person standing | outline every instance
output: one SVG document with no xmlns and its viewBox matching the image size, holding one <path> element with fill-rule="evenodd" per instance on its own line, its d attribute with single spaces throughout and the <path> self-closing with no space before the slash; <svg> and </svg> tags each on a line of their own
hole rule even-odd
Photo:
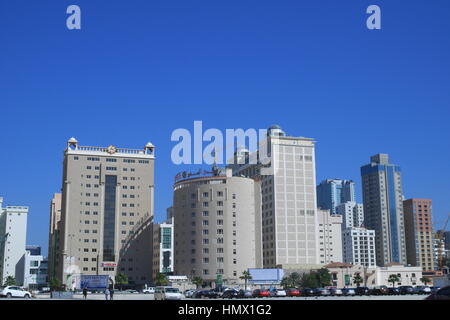
<svg viewBox="0 0 450 320">
<path fill-rule="evenodd" d="M 83 288 L 83 296 L 86 301 L 87 298 L 87 292 L 88 294 L 87 288 Z"/>
<path fill-rule="evenodd" d="M 111 288 L 110 293 L 110 300 L 113 300 L 114 292 L 114 288 Z"/>
<path fill-rule="evenodd" d="M 106 288 L 105 292 L 104 290 L 105 298 L 107 301 L 109 298 L 110 292 L 108 288 Z"/>
</svg>

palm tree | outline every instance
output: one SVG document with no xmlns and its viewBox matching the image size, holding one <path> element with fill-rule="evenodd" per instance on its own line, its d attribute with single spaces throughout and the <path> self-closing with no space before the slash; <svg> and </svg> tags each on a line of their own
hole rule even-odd
<svg viewBox="0 0 450 320">
<path fill-rule="evenodd" d="M 420 277 L 420 281 L 424 283 L 426 286 L 427 284 L 432 282 L 431 279 L 431 278 L 425 276 L 421 278 Z"/>
<path fill-rule="evenodd" d="M 360 285 L 363 281 L 363 279 L 359 273 L 356 273 L 353 278 L 353 284 L 354 282 L 357 286 L 358 288 Z"/>
<path fill-rule="evenodd" d="M 203 280 L 200 276 L 196 276 L 192 279 L 192 283 L 195 284 L 197 289 L 203 284 Z"/>
<path fill-rule="evenodd" d="M 119 287 L 122 292 L 122 286 L 128 284 L 128 277 L 123 273 L 118 273 L 115 277 L 115 284 L 119 286 Z"/>
<path fill-rule="evenodd" d="M 390 276 L 389 274 L 388 282 L 392 282 L 393 286 L 394 287 L 395 287 L 395 283 L 400 281 L 400 277 L 396 274 L 391 274 Z"/>
<path fill-rule="evenodd" d="M 162 273 L 158 273 L 156 277 L 155 284 L 158 286 L 164 286 L 168 285 L 169 282 L 167 278 L 166 274 Z"/>
<path fill-rule="evenodd" d="M 240 275 L 240 279 L 243 279 L 245 282 L 245 290 L 247 290 L 247 284 L 248 280 L 251 280 L 252 278 L 252 277 L 249 271 L 245 270 L 245 272 L 244 270 L 241 277 Z"/>
</svg>

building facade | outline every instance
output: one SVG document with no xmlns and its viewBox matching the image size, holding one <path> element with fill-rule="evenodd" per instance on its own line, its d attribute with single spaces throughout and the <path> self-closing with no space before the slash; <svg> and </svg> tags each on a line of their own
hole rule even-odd
<svg viewBox="0 0 450 320">
<path fill-rule="evenodd" d="M 56 278 L 57 274 L 56 266 L 58 265 L 61 258 L 60 255 L 60 246 L 61 242 L 60 235 L 61 206 L 61 193 L 55 193 L 50 203 L 50 213 L 49 232 L 48 255 L 48 275 L 50 279 Z"/>
<path fill-rule="evenodd" d="M 402 286 L 415 286 L 424 285 L 421 280 L 422 276 L 422 269 L 419 267 L 406 266 L 395 264 L 389 264 L 384 267 L 378 267 L 368 268 L 361 265 L 356 265 L 344 263 L 335 263 L 326 266 L 332 276 L 332 284 L 338 288 L 349 287 L 356 287 L 357 285 L 354 281 L 354 277 L 358 274 L 364 281 L 359 285 L 371 288 L 382 286 L 392 287 L 392 283 L 388 281 L 390 275 L 394 274 L 398 276 L 400 281 L 394 284 L 395 287 Z"/>
<path fill-rule="evenodd" d="M 41 253 L 41 248 L 38 246 L 27 246 L 26 248 L 24 272 L 24 281 L 23 286 L 31 290 L 39 290 L 43 288 L 48 286 L 48 261 Z"/>
<path fill-rule="evenodd" d="M 364 222 L 364 215 L 363 204 L 357 203 L 353 201 L 347 201 L 349 202 L 342 203 L 336 207 L 336 214 L 343 216 L 343 221 L 342 228 L 345 229 L 355 227 L 359 227 L 363 226 Z"/>
<path fill-rule="evenodd" d="M 17 285 L 23 285 L 24 265 L 24 261 L 26 250 L 27 219 L 29 208 L 24 206 L 9 206 L 3 207 L 3 198 L 0 197 L 0 279 L 3 284 L 8 277 L 14 277 Z"/>
<path fill-rule="evenodd" d="M 151 233 L 144 228 L 151 228 L 151 220 L 153 216 L 154 196 L 154 147 L 150 142 L 142 149 L 126 149 L 113 146 L 106 147 L 88 147 L 80 146 L 75 138 L 71 138 L 64 153 L 60 230 L 61 245 L 58 252 L 60 258 L 57 264 L 58 280 L 69 287 L 73 287 L 75 281 L 73 276 L 77 274 L 92 275 L 102 274 L 109 276 L 113 282 L 118 271 L 127 274 L 130 285 L 148 282 L 151 278 L 151 249 L 146 251 L 144 246 L 152 242 Z"/>
<path fill-rule="evenodd" d="M 173 217 L 167 219 L 164 223 L 154 224 L 153 229 L 153 269 L 152 273 L 153 277 L 154 282 L 158 273 L 163 273 L 169 275 L 173 274 L 174 270 L 174 230 Z"/>
<path fill-rule="evenodd" d="M 408 199 L 403 202 L 404 210 L 406 244 L 407 258 L 407 263 L 413 266 L 421 266 L 424 271 L 431 271 L 435 270 L 435 265 L 433 247 L 433 240 L 434 236 L 432 222 L 432 199 Z"/>
<path fill-rule="evenodd" d="M 361 227 L 351 227 L 343 230 L 342 236 L 343 250 L 343 262 L 348 264 L 361 265 L 365 267 L 376 267 L 376 258 L 375 231 L 371 230 Z"/>
<path fill-rule="evenodd" d="M 239 278 L 244 270 L 261 266 L 262 249 L 261 245 L 260 184 L 251 179 L 240 177 L 233 177 L 228 169 L 225 173 L 213 170 L 213 175 L 184 179 L 176 182 L 174 186 L 173 211 L 174 217 L 174 253 L 175 263 L 174 267 L 176 275 L 186 275 L 192 278 L 199 275 L 208 287 L 223 283 L 231 285 L 242 281 Z"/>
<path fill-rule="evenodd" d="M 336 207 L 343 203 L 348 202 L 356 202 L 355 191 L 355 183 L 350 180 L 328 179 L 323 181 L 318 185 L 316 189 L 317 193 L 317 204 L 318 208 L 325 210 L 330 210 L 332 214 L 336 214 Z"/>
<path fill-rule="evenodd" d="M 286 268 L 290 266 L 297 268 L 314 268 L 320 265 L 318 251 L 317 235 L 318 229 L 316 199 L 315 141 L 309 138 L 287 136 L 279 126 L 272 126 L 268 131 L 267 138 L 260 143 L 257 157 L 260 161 L 255 165 L 245 160 L 253 158 L 249 152 L 237 152 L 233 162 L 230 166 L 233 170 L 233 175 L 249 177 L 261 182 L 262 220 L 263 252 L 263 262 L 264 268 Z M 267 154 L 269 161 L 265 164 L 260 160 L 264 158 L 263 153 Z M 262 170 L 271 168 L 270 174 L 261 174 Z"/>
<path fill-rule="evenodd" d="M 329 264 L 335 262 L 343 262 L 342 233 L 342 220 L 343 220 L 341 215 L 334 215 L 330 213 L 330 210 L 325 210 L 317 209 L 318 223 L 318 239 L 317 239 L 319 246 L 319 264 Z"/>
<path fill-rule="evenodd" d="M 381 266 L 395 262 L 397 263 L 406 264 L 406 255 L 405 232 L 403 208 L 403 196 L 401 170 L 399 166 L 389 163 L 389 159 L 387 154 L 378 154 L 371 157 L 370 164 L 361 167 L 362 184 L 363 188 L 364 220 L 365 227 L 375 231 L 376 247 L 376 265 Z"/>
</svg>

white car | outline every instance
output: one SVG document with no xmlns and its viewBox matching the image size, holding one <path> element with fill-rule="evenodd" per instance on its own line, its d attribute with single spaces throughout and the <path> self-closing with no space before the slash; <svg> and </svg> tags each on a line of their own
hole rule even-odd
<svg viewBox="0 0 450 320">
<path fill-rule="evenodd" d="M 155 293 L 155 289 L 154 287 L 150 287 L 145 289 L 144 290 L 143 288 L 142 293 L 147 294 L 153 294 Z"/>
<path fill-rule="evenodd" d="M 0 296 L 3 297 L 10 298 L 14 297 L 25 298 L 31 298 L 32 296 L 33 295 L 29 292 L 17 286 L 8 286 L 4 287 L 0 287 Z"/>
<path fill-rule="evenodd" d="M 154 300 L 181 300 L 183 299 L 183 295 L 179 290 L 178 288 L 168 287 L 167 286 L 163 287 L 162 286 L 160 287 L 156 287 L 155 289 Z"/>
</svg>

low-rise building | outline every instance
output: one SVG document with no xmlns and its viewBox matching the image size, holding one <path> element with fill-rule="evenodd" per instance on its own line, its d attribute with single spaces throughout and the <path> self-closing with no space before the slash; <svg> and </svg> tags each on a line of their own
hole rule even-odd
<svg viewBox="0 0 450 320">
<path fill-rule="evenodd" d="M 26 252 L 24 262 L 24 279 L 23 286 L 31 290 L 38 290 L 48 285 L 48 262 L 46 258 L 41 254 L 41 248 L 38 246 L 26 246 Z"/>
<path fill-rule="evenodd" d="M 394 274 L 399 277 L 399 281 L 395 283 L 395 287 L 408 285 L 412 286 L 425 285 L 421 280 L 422 276 L 422 268 L 414 266 L 406 266 L 392 263 L 382 267 L 367 268 L 361 265 L 356 265 L 344 263 L 334 263 L 325 266 L 330 272 L 332 276 L 332 285 L 340 288 L 345 287 L 356 287 L 355 277 L 358 273 L 363 280 L 360 286 L 366 286 L 370 288 L 377 286 L 385 286 L 392 287 L 392 283 L 389 280 L 390 275 Z"/>
</svg>

